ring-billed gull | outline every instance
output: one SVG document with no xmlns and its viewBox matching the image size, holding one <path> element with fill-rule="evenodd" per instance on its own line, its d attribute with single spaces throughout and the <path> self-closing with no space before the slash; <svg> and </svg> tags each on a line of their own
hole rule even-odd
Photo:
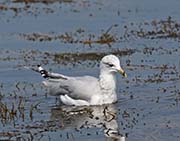
<svg viewBox="0 0 180 141">
<path fill-rule="evenodd" d="M 74 105 L 78 106 L 87 105 L 99 105 L 113 103 L 117 101 L 116 86 L 116 73 L 118 72 L 124 76 L 124 77 L 128 77 L 127 76 L 125 72 L 121 67 L 120 64 L 120 60 L 114 55 L 108 55 L 103 57 L 100 63 L 100 73 L 99 78 L 94 77 L 90 76 L 72 77 L 63 75 L 61 74 L 49 72 L 44 69 L 39 65 L 38 66 L 38 70 L 41 74 L 46 80 L 42 82 L 44 85 L 48 87 L 50 96 L 51 95 L 59 95 L 62 102 L 67 105 Z"/>
</svg>

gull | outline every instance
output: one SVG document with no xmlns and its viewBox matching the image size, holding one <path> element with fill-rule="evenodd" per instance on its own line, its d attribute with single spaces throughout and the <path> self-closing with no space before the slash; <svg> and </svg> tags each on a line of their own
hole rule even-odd
<svg viewBox="0 0 180 141">
<path fill-rule="evenodd" d="M 116 73 L 119 72 L 122 76 L 127 77 L 127 75 L 120 65 L 120 61 L 118 57 L 114 55 L 110 54 L 112 55 L 108 55 L 104 56 L 100 62 L 100 73 L 99 78 L 98 78 L 91 76 L 85 75 L 87 76 L 78 76 L 76 77 L 68 76 L 61 74 L 57 73 L 49 72 L 43 68 L 39 65 L 38 66 L 38 72 L 46 79 L 43 83 L 49 90 L 49 94 L 53 96 L 60 96 L 60 100 L 61 100 L 63 104 L 68 105 L 82 106 L 85 105 L 100 105 L 113 103 L 117 102 L 116 83 Z"/>
</svg>

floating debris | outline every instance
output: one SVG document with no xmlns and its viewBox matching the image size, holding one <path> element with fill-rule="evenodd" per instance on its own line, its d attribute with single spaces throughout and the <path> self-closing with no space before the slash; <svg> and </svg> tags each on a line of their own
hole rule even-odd
<svg viewBox="0 0 180 141">
<path fill-rule="evenodd" d="M 108 54 L 104 52 L 99 53 L 101 52 L 97 53 L 98 52 L 92 52 L 90 53 L 55 53 L 54 56 L 54 61 L 61 62 L 69 62 L 73 63 L 71 62 L 77 63 L 81 61 L 95 61 L 99 60 L 104 56 Z M 113 54 L 119 56 L 124 56 L 131 55 L 137 51 L 133 49 L 123 49 L 125 50 L 121 49 L 123 50 L 116 49 L 118 50 L 113 50 L 110 52 L 107 53 L 109 54 Z"/>
<path fill-rule="evenodd" d="M 101 45 L 105 44 L 111 47 L 111 44 L 114 43 L 118 42 L 118 38 L 112 33 L 110 33 L 112 28 L 115 27 L 117 27 L 117 25 L 112 25 L 106 31 L 102 33 L 99 36 L 95 37 L 97 36 L 93 34 L 87 35 L 90 37 L 85 37 L 87 36 L 82 34 L 85 33 L 85 30 L 81 29 L 77 29 L 75 32 L 60 34 L 62 35 L 54 35 L 50 33 L 48 34 L 39 33 L 25 34 L 24 33 L 20 34 L 19 33 L 19 37 L 25 39 L 25 40 L 34 41 L 45 42 L 49 41 L 58 40 L 64 43 L 77 44 L 77 43 L 85 45 L 89 45 L 91 48 L 93 44 L 101 44 Z M 84 38 L 88 38 L 89 39 L 84 39 Z"/>
<path fill-rule="evenodd" d="M 129 34 L 131 35 L 131 34 L 137 37 L 149 39 L 165 39 L 169 38 L 171 39 L 180 40 L 180 23 L 175 20 L 171 19 L 173 18 L 169 16 L 166 20 L 154 20 L 151 22 L 150 23 L 146 22 L 139 24 L 138 29 L 139 30 L 131 30 Z"/>
</svg>

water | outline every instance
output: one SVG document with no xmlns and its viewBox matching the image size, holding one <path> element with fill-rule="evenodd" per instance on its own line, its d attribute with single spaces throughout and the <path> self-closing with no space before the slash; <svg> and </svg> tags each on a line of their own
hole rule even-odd
<svg viewBox="0 0 180 141">
<path fill-rule="evenodd" d="M 180 122 L 179 118 L 180 112 L 179 100 L 180 96 L 180 62 L 179 55 L 180 25 L 179 10 L 180 2 L 176 0 L 167 1 L 157 0 L 147 1 L 141 0 L 131 1 L 133 0 L 93 1 L 61 1 L 51 0 L 47 1 L 31 2 L 26 3 L 21 0 L 12 1 L 8 0 L 3 0 L 0 5 L 0 105 L 0 139 L 19 140 L 89 140 L 106 141 L 113 140 L 123 140 L 123 136 L 128 141 L 155 141 L 153 140 L 164 141 L 168 140 L 177 141 L 180 137 Z M 84 107 L 77 108 L 73 107 L 60 106 L 59 99 L 48 95 L 46 89 L 41 85 L 42 78 L 36 73 L 25 68 L 26 66 L 30 67 L 34 67 L 39 64 L 54 72 L 60 72 L 67 75 L 76 76 L 80 76 L 86 74 L 97 76 L 99 72 L 98 63 L 102 56 L 112 53 L 115 54 L 121 59 L 122 65 L 129 77 L 125 79 L 118 75 L 118 103 L 111 105 Z"/>
</svg>

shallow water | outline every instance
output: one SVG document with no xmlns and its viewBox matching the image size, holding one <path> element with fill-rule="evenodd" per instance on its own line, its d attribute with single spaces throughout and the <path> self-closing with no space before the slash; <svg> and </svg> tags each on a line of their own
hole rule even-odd
<svg viewBox="0 0 180 141">
<path fill-rule="evenodd" d="M 60 1 L 54 0 L 44 1 L 38 0 L 23 2 L 23 0 L 3 0 L 0 4 L 0 106 L 0 139 L 21 140 L 94 140 L 101 141 L 108 140 L 122 140 L 121 136 L 126 137 L 126 141 L 152 141 L 156 140 L 161 141 L 176 141 L 180 139 L 180 108 L 179 104 L 180 92 L 180 58 L 180 49 L 179 45 L 180 37 L 180 23 L 179 12 L 180 2 L 176 0 L 166 1 L 161 0 L 155 1 L 133 0 L 95 1 L 78 1 L 64 0 Z M 111 105 L 75 108 L 63 106 L 60 106 L 59 99 L 48 95 L 46 90 L 41 83 L 42 79 L 40 75 L 26 68 L 28 67 L 33 68 L 38 64 L 40 64 L 49 70 L 73 76 L 86 74 L 97 76 L 99 71 L 98 64 L 101 57 L 111 53 L 116 54 L 121 60 L 122 65 L 129 77 L 125 79 L 118 75 L 118 103 Z M 110 126 L 116 133 L 112 135 L 109 132 Z"/>
</svg>

